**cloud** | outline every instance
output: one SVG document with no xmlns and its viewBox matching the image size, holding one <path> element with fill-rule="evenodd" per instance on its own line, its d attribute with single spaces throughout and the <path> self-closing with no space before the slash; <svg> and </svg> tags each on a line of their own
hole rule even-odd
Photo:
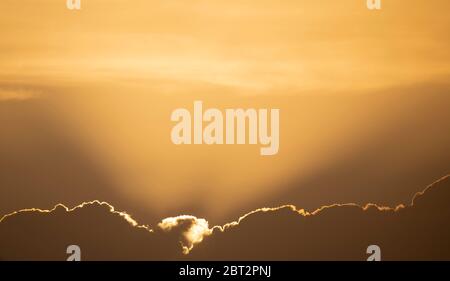
<svg viewBox="0 0 450 281">
<path fill-rule="evenodd" d="M 20 101 L 37 98 L 40 96 L 40 93 L 32 90 L 26 89 L 7 89 L 9 88 L 4 89 L 0 88 L 0 101 Z"/>
<path fill-rule="evenodd" d="M 85 202 L 72 208 L 68 208 L 63 204 L 58 204 L 53 208 L 49 210 L 42 209 L 36 208 L 24 209 L 7 214 L 0 218 L 0 223 L 9 217 L 23 213 L 31 212 L 44 213 L 51 213 L 59 209 L 59 208 L 63 208 L 66 212 L 73 212 L 79 209 L 89 205 L 93 205 L 106 206 L 110 212 L 121 217 L 131 225 L 137 227 L 147 228 L 147 226 L 139 225 L 130 215 L 125 212 L 116 211 L 114 207 L 110 204 L 106 202 L 101 202 L 98 200 L 93 200 L 95 201 Z"/>
<path fill-rule="evenodd" d="M 157 228 L 153 230 L 147 225 L 140 224 L 127 213 L 115 210 L 113 206 L 105 202 L 92 201 L 70 208 L 60 204 L 49 210 L 37 209 L 25 209 L 7 215 L 2 218 L 0 224 L 0 257 L 4 260 L 66 260 L 65 249 L 70 245 L 77 245 L 81 247 L 83 260 L 171 260 L 182 256 L 181 249 L 179 242 L 181 234 L 177 227 L 168 233 L 163 232 Z"/>
<path fill-rule="evenodd" d="M 185 215 L 173 217 L 163 219 L 158 225 L 161 229 L 165 231 L 169 231 L 176 227 L 181 226 L 179 225 L 187 224 L 187 230 L 183 232 L 186 243 L 182 242 L 183 253 L 188 254 L 193 248 L 197 244 L 203 241 L 204 237 L 209 235 L 212 233 L 212 229 L 209 228 L 208 222 L 204 219 L 200 219 L 193 216 Z"/>
<path fill-rule="evenodd" d="M 187 215 L 165 218 L 154 228 L 140 224 L 127 213 L 118 211 L 109 203 L 98 201 L 86 202 L 72 208 L 59 204 L 50 210 L 36 209 L 25 209 L 6 215 L 0 219 L 0 257 L 5 260 L 58 260 L 65 259 L 65 247 L 74 244 L 81 246 L 83 259 L 88 260 L 236 260 L 361 260 L 366 258 L 365 249 L 370 245 L 375 244 L 381 247 L 383 260 L 445 260 L 450 259 L 450 229 L 447 222 L 450 217 L 450 175 L 442 178 L 414 196 L 411 204 L 389 207 L 372 204 L 361 206 L 357 204 L 335 204 L 308 211 L 289 205 L 273 208 L 261 208 L 243 215 L 236 221 L 222 225 L 210 227 L 207 220 Z"/>
<path fill-rule="evenodd" d="M 271 208 L 266 207 L 254 210 L 242 216 L 236 221 L 231 222 L 226 224 L 222 226 L 214 226 L 212 230 L 217 229 L 223 232 L 228 228 L 238 226 L 240 222 L 253 215 L 262 214 L 268 212 L 274 212 L 286 210 L 291 211 L 300 215 L 304 217 L 317 215 L 318 214 L 329 209 L 343 207 L 354 207 L 359 208 L 364 211 L 371 209 L 375 209 L 379 211 L 397 211 L 406 207 L 402 204 L 397 205 L 396 207 L 380 206 L 376 204 L 370 203 L 363 206 L 353 203 L 347 203 L 345 204 L 335 204 L 331 205 L 323 206 L 311 212 L 309 212 L 304 209 L 297 209 L 297 207 L 293 205 L 285 205 L 277 207 Z"/>
<path fill-rule="evenodd" d="M 169 78 L 199 80 L 228 85 L 249 86 L 256 89 L 288 85 L 302 91 L 306 89 L 339 88 L 346 90 L 353 87 L 363 88 L 416 80 L 440 74 L 448 74 L 449 55 L 444 50 L 448 49 L 449 42 L 445 37 L 449 20 L 445 12 L 449 5 L 447 1 L 435 0 L 425 2 L 416 0 L 408 2 L 408 13 L 403 13 L 404 7 L 402 1 L 392 1 L 387 12 L 370 16 L 364 4 L 353 0 L 337 1 L 266 1 L 249 3 L 224 1 L 192 1 L 169 4 L 165 1 L 136 1 L 132 6 L 124 1 L 108 1 L 108 10 L 104 9 L 104 1 L 91 1 L 81 17 L 74 17 L 55 6 L 53 1 L 26 1 L 2 1 L 0 12 L 0 22 L 6 27 L 2 31 L 0 74 L 9 74 L 49 76 L 98 75 L 104 72 L 116 75 L 150 76 L 159 75 Z M 35 14 L 35 6 L 45 11 L 45 17 Z M 128 12 L 122 13 L 125 6 Z M 359 28 L 353 28 L 357 22 Z"/>
<path fill-rule="evenodd" d="M 450 207 L 448 203 L 450 196 L 450 176 L 445 176 L 414 196 L 413 202 L 409 205 L 401 204 L 395 207 L 388 207 L 369 204 L 362 206 L 355 204 L 336 204 L 325 206 L 310 212 L 289 205 L 276 208 L 265 208 L 253 211 L 243 216 L 237 221 L 214 228 L 213 233 L 194 249 L 190 255 L 193 260 L 211 259 L 216 260 L 230 260 L 234 259 L 245 260 L 363 260 L 367 257 L 365 251 L 368 246 L 373 244 L 381 246 L 383 260 L 448 260 L 450 256 L 449 242 L 450 232 L 447 222 L 450 217 Z"/>
</svg>

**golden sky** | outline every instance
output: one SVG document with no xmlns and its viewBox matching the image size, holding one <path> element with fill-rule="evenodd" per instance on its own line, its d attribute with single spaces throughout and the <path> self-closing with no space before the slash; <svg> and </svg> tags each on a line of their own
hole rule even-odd
<svg viewBox="0 0 450 281">
<path fill-rule="evenodd" d="M 228 0 L 136 0 L 82 0 L 82 11 L 68 11 L 63 0 L 1 0 L 0 8 L 0 100 L 37 98 L 46 100 L 52 105 L 62 129 L 77 140 L 122 187 L 120 192 L 157 209 L 170 209 L 189 204 L 200 204 L 212 213 L 221 213 L 260 196 L 269 196 L 279 191 L 273 187 L 312 172 L 326 162 L 352 151 L 354 147 L 370 139 L 402 113 L 402 105 L 387 113 L 383 97 L 372 100 L 347 98 L 353 95 L 369 95 L 399 88 L 410 89 L 421 83 L 445 83 L 450 73 L 449 2 L 445 0 L 384 0 L 382 11 L 368 11 L 363 0 L 285 0 L 232 1 Z M 170 113 L 177 107 L 190 107 L 195 99 L 204 100 L 206 107 L 281 108 L 280 155 L 266 159 L 259 156 L 257 147 L 175 147 L 170 141 Z"/>
<path fill-rule="evenodd" d="M 6 0 L 1 2 L 1 73 L 5 75 L 58 76 L 85 77 L 99 76 L 138 79 L 172 79 L 178 81 L 196 81 L 243 88 L 246 93 L 278 89 L 282 92 L 304 90 L 352 90 L 356 88 L 371 88 L 433 79 L 437 76 L 448 74 L 448 34 L 449 20 L 447 13 L 450 4 L 444 0 L 423 1 L 417 0 L 408 1 L 396 0 L 384 1 L 382 10 L 374 12 L 367 9 L 363 0 L 277 1 L 236 1 L 210 0 L 160 1 L 88 0 L 82 1 L 82 11 L 69 11 L 62 0 L 22 1 Z"/>
</svg>

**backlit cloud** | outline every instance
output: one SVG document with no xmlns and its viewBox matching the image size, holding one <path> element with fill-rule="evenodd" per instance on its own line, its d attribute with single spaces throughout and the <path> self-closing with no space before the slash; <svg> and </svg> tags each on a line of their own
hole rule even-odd
<svg viewBox="0 0 450 281">
<path fill-rule="evenodd" d="M 187 243 L 186 245 L 182 244 L 184 254 L 188 254 L 196 244 L 202 242 L 204 237 L 209 235 L 212 233 L 212 229 L 209 228 L 208 222 L 204 219 L 200 219 L 193 216 L 185 215 L 181 215 L 181 216 L 166 218 L 161 221 L 158 226 L 165 231 L 169 231 L 174 228 L 181 225 L 187 224 L 187 230 L 182 233 Z"/>
<path fill-rule="evenodd" d="M 188 215 L 164 218 L 154 229 L 140 224 L 127 213 L 118 211 L 111 205 L 97 200 L 83 203 L 72 208 L 59 204 L 52 209 L 23 209 L 4 216 L 0 220 L 1 259 L 57 259 L 61 254 L 59 249 L 68 243 L 78 242 L 88 259 L 98 260 L 105 259 L 157 260 L 190 259 L 211 259 L 215 260 L 230 259 L 272 259 L 276 260 L 297 259 L 331 259 L 335 260 L 364 259 L 364 248 L 370 243 L 378 243 L 384 250 L 386 259 L 450 259 L 450 252 L 445 249 L 432 247 L 425 242 L 431 239 L 437 243 L 448 238 L 450 234 L 442 225 L 449 214 L 448 202 L 450 194 L 450 176 L 445 176 L 415 195 L 414 204 L 389 207 L 370 204 L 362 206 L 355 204 L 336 204 L 321 207 L 311 212 L 289 205 L 272 208 L 261 208 L 243 215 L 236 221 L 219 226 L 210 227 L 207 220 Z M 50 243 L 46 253 L 34 243 L 43 244 Z M 29 249 L 17 249 L 21 245 L 29 245 Z M 97 239 L 102 239 L 102 243 L 96 243 Z M 60 246 L 52 248 L 50 245 Z"/>
</svg>

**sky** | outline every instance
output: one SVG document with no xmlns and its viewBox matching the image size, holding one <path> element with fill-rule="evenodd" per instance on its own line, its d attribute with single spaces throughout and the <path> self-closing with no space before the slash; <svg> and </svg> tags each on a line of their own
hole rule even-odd
<svg viewBox="0 0 450 281">
<path fill-rule="evenodd" d="M 254 1 L 166 0 L 162 1 L 84 0 L 80 11 L 68 11 L 63 0 L 3 0 L 0 4 L 0 96 L 2 167 L 2 213 L 29 207 L 50 207 L 59 202 L 74 205 L 94 199 L 111 201 L 141 218 L 194 214 L 222 223 L 255 208 L 295 203 L 312 208 L 335 202 L 378 202 L 393 205 L 409 199 L 414 192 L 446 174 L 450 157 L 448 147 L 450 137 L 448 123 L 450 56 L 448 1 L 391 0 L 383 2 L 382 11 L 369 11 L 362 0 L 279 1 L 269 0 Z M 260 157 L 259 146 L 175 146 L 170 142 L 171 112 L 180 107 L 192 109 L 193 100 L 203 100 L 205 107 L 224 108 L 280 108 L 280 152 L 274 157 Z"/>
<path fill-rule="evenodd" d="M 87 79 L 93 75 L 105 78 L 173 80 L 215 84 L 237 88 L 248 94 L 256 92 L 324 90 L 331 91 L 353 91 L 359 89 L 370 89 L 433 79 L 447 75 L 449 56 L 444 47 L 449 45 L 447 37 L 449 22 L 446 12 L 449 4 L 444 0 L 422 1 L 406 1 L 394 0 L 383 3 L 385 9 L 370 12 L 363 1 L 278 1 L 264 0 L 257 3 L 253 1 L 135 1 L 131 3 L 122 0 L 106 1 L 99 0 L 83 1 L 81 11 L 71 11 L 65 8 L 65 1 L 52 0 L 36 1 L 18 1 L 2 1 L 2 75 L 55 76 L 76 79 Z"/>
</svg>

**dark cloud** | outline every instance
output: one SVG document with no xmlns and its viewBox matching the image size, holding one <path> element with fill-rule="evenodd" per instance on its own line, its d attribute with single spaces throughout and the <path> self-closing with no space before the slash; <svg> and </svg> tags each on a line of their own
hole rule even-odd
<svg viewBox="0 0 450 281">
<path fill-rule="evenodd" d="M 312 212 L 297 209 L 293 206 L 287 206 L 271 209 L 259 209 L 244 216 L 236 222 L 219 227 L 208 227 L 207 221 L 190 216 L 182 216 L 166 219 L 152 228 L 141 225 L 125 213 L 117 211 L 109 204 L 96 201 L 83 204 L 72 209 L 59 205 L 52 210 L 41 210 L 35 209 L 23 210 L 4 217 L 0 223 L 0 257 L 5 260 L 62 260 L 66 258 L 65 250 L 68 245 L 76 244 L 81 247 L 83 260 L 162 260 L 185 259 L 240 260 L 364 260 L 366 248 L 373 244 L 381 246 L 383 260 L 450 260 L 450 230 L 448 223 L 450 216 L 450 177 L 448 176 L 429 186 L 422 192 L 416 194 L 409 205 L 392 208 L 369 205 L 363 207 L 353 204 L 326 206 Z M 182 254 L 183 247 L 195 246 L 187 256 Z"/>
<path fill-rule="evenodd" d="M 181 236 L 187 226 L 183 225 L 169 232 L 164 232 L 158 228 L 153 231 L 147 227 L 138 225 L 124 213 L 115 211 L 111 205 L 95 201 L 78 206 L 70 210 L 62 205 L 57 205 L 52 211 L 45 211 L 33 209 L 21 211 L 4 218 L 0 225 L 0 255 L 3 259 L 14 260 L 63 260 L 67 259 L 66 248 L 70 245 L 80 245 L 83 260 L 146 260 L 159 259 L 170 260 L 182 256 L 180 242 Z"/>
<path fill-rule="evenodd" d="M 353 204 L 337 205 L 320 210 L 313 215 L 302 215 L 292 208 L 286 207 L 273 211 L 265 212 L 259 211 L 248 216 L 237 225 L 226 228 L 225 231 L 216 230 L 191 252 L 191 258 L 198 259 L 230 260 L 234 259 L 245 260 L 363 260 L 368 257 L 365 253 L 368 246 L 374 244 L 381 247 L 383 260 L 450 260 L 450 229 L 447 222 L 450 218 L 450 207 L 448 203 L 450 198 L 450 177 L 445 177 L 427 188 L 425 192 L 416 195 L 411 205 L 394 208 L 379 208 L 374 205 L 368 205 L 365 209 Z"/>
</svg>

